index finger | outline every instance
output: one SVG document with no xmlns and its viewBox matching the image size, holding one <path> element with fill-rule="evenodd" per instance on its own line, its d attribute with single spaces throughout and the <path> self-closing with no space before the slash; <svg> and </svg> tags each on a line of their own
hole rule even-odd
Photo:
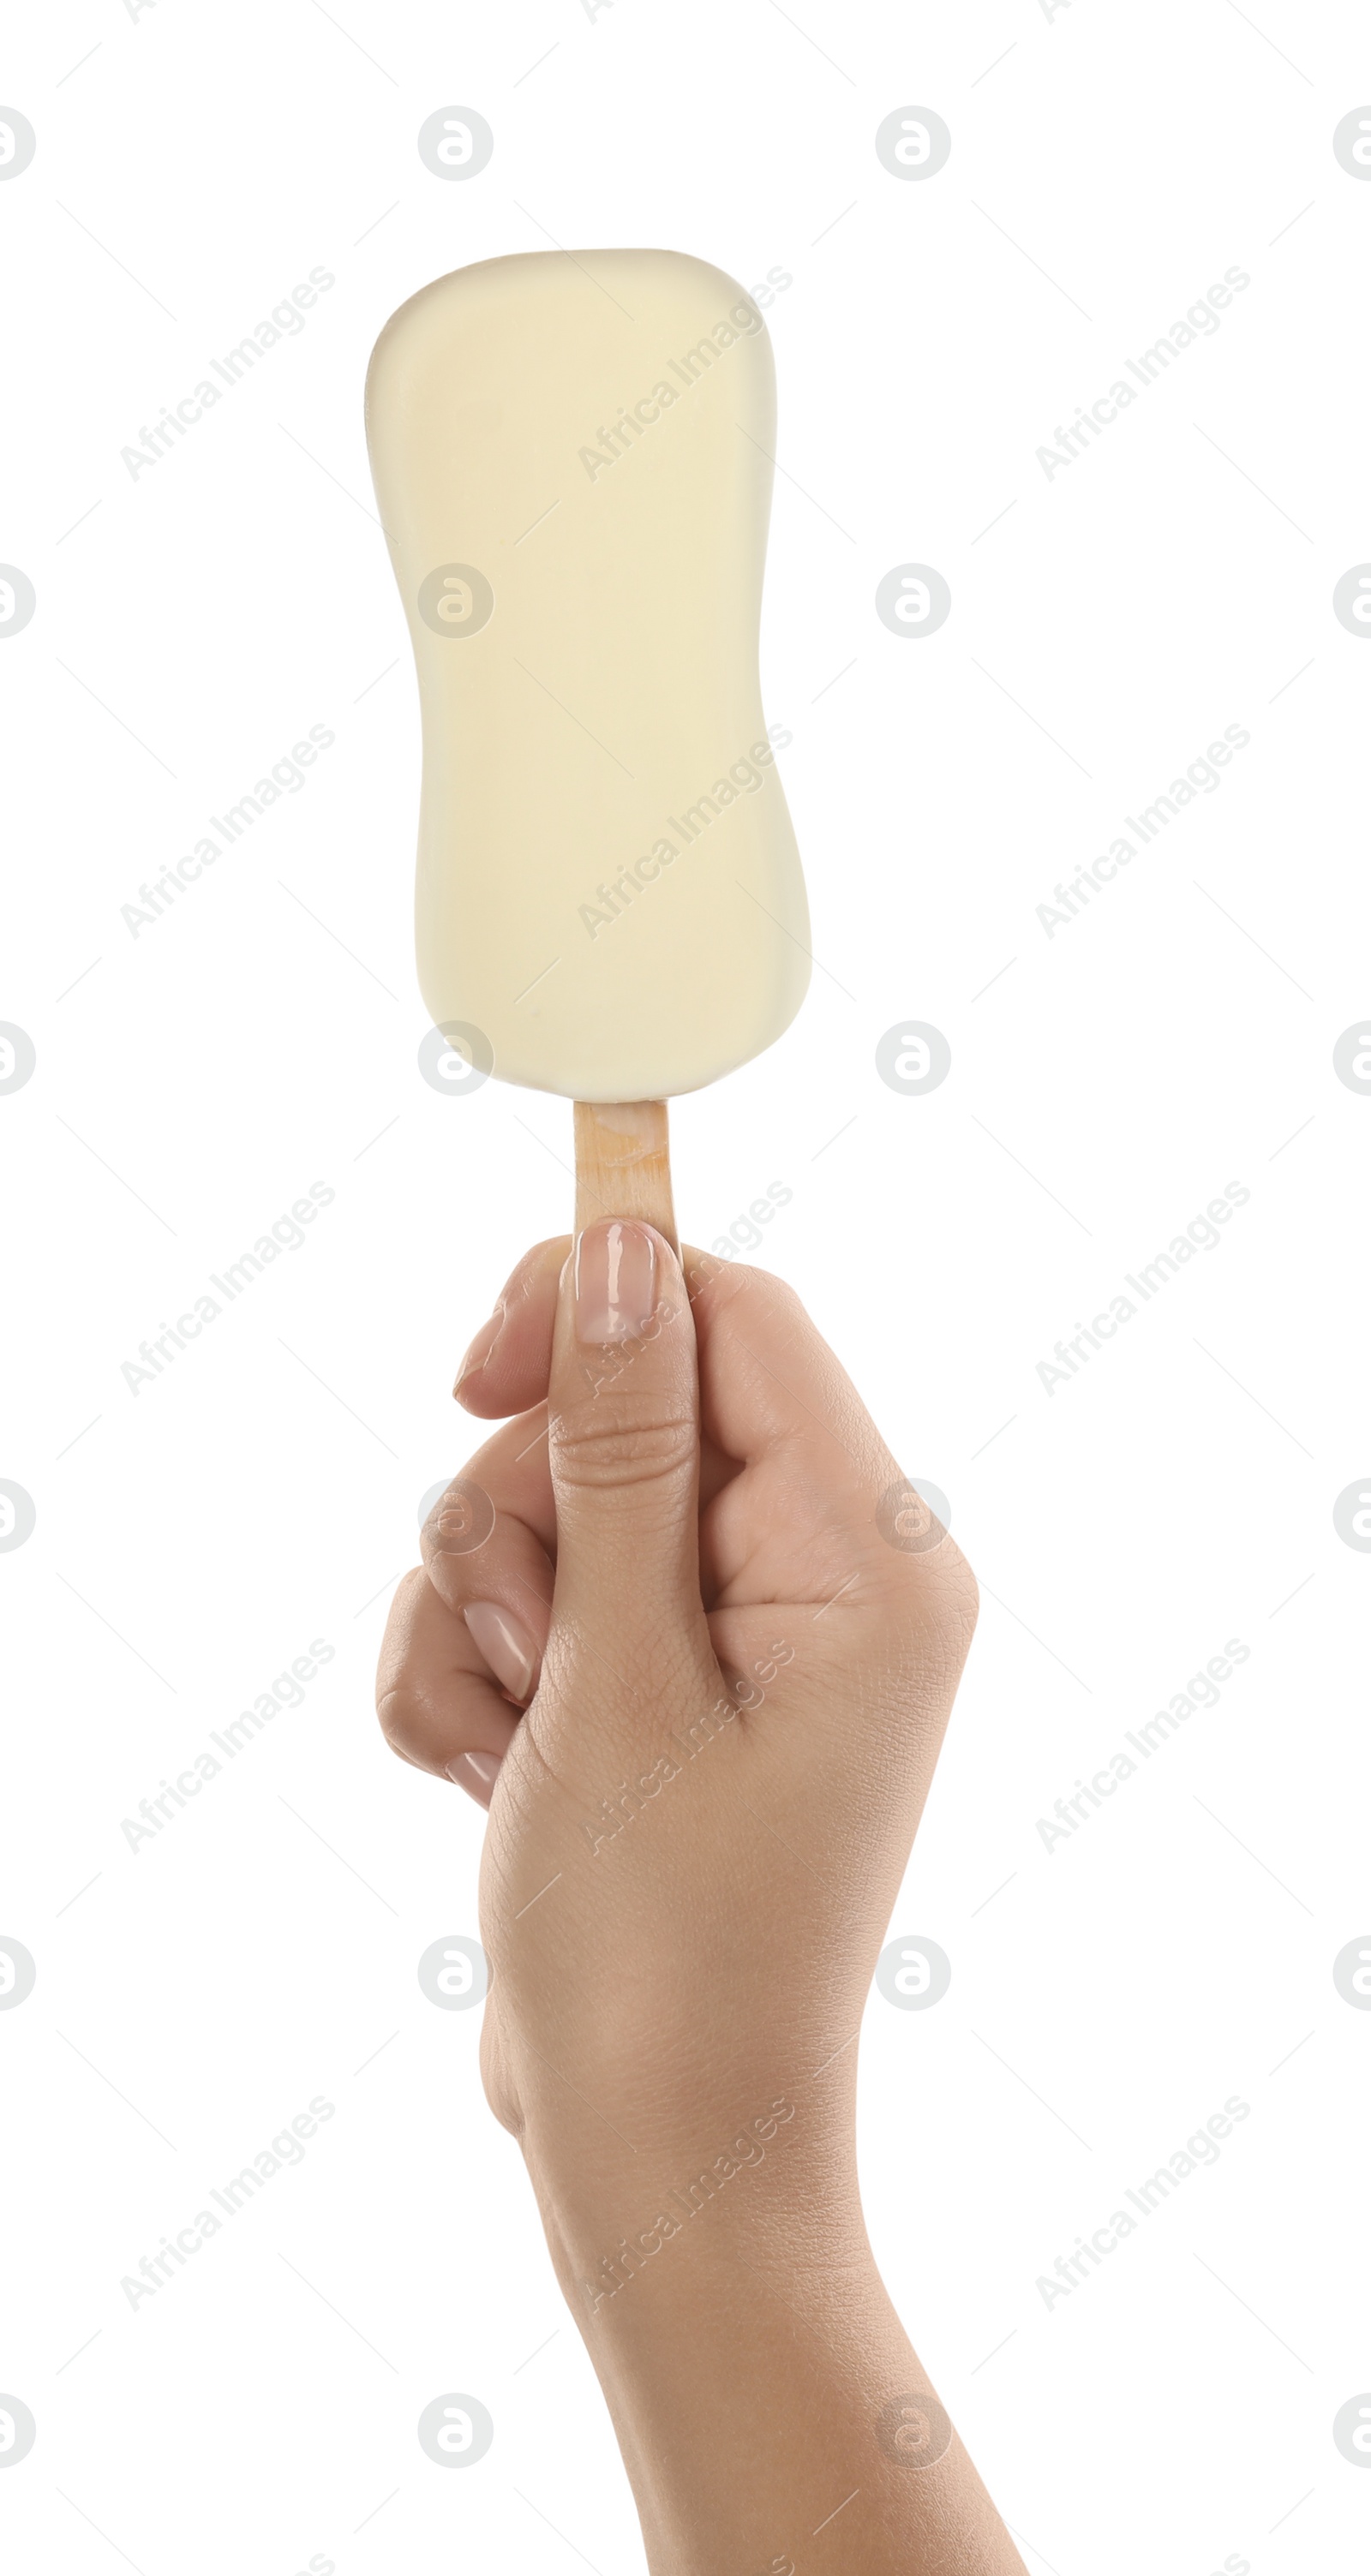
<svg viewBox="0 0 1371 2576">
<path fill-rule="evenodd" d="M 898 1470 L 854 1385 L 792 1288 L 770 1273 L 687 1250 L 685 1264 L 699 1346 L 703 1420 L 711 1436 L 745 1464 L 757 1464 L 786 1450 L 830 1493 L 868 1496 L 868 1510 Z"/>
</svg>

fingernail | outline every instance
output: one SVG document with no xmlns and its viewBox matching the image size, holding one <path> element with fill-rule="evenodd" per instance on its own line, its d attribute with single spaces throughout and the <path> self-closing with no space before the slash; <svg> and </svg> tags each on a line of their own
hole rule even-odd
<svg viewBox="0 0 1371 2576">
<path fill-rule="evenodd" d="M 500 1605 L 479 1600 L 465 1606 L 463 1615 L 478 1650 L 506 1691 L 521 1704 L 529 1697 L 539 1657 L 538 1647 L 524 1626 Z"/>
<path fill-rule="evenodd" d="M 459 1366 L 453 1392 L 458 1395 L 465 1381 L 483 1368 L 491 1355 L 504 1323 L 504 1310 L 501 1305 L 491 1316 L 474 1337 Z"/>
<path fill-rule="evenodd" d="M 615 1220 L 593 1224 L 578 1237 L 575 1253 L 576 1327 L 580 1341 L 601 1345 L 629 1340 L 642 1333 L 651 1319 L 655 1302 L 657 1258 L 653 1237 L 643 1225 Z"/>
<path fill-rule="evenodd" d="M 469 1752 L 458 1755 L 448 1766 L 447 1775 L 452 1782 L 462 1788 L 484 1808 L 489 1809 L 494 1785 L 503 1757 L 487 1752 Z"/>
</svg>

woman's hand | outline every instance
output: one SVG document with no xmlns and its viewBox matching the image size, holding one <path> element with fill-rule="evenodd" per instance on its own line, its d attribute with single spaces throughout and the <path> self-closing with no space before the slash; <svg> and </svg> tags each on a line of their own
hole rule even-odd
<svg viewBox="0 0 1371 2576">
<path fill-rule="evenodd" d="M 686 1275 L 652 1228 L 607 1222 L 526 1255 L 469 1355 L 456 1392 L 471 1412 L 510 1416 L 448 1490 L 423 1529 L 424 1566 L 399 1587 L 382 1653 L 377 1707 L 395 1750 L 489 1801 L 480 1924 L 492 1971 L 482 2045 L 487 2097 L 524 2148 L 557 2268 L 603 2379 L 636 2489 L 654 2571 L 781 2563 L 804 2523 L 805 2566 L 1010 2570 L 1020 2565 L 931 2393 L 873 2270 L 857 2194 L 853 2143 L 857 2028 L 976 1619 L 973 1576 L 890 1455 L 847 1378 L 789 1290 L 768 1275 L 686 1253 Z M 854 2493 L 829 2556 L 811 2540 L 834 2479 Z M 763 2476 L 758 2445 L 786 2464 Z"/>
</svg>

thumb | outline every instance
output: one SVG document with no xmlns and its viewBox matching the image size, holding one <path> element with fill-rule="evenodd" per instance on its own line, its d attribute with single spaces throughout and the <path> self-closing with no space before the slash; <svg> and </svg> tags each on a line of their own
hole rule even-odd
<svg viewBox="0 0 1371 2576">
<path fill-rule="evenodd" d="M 676 1257 L 660 1232 L 638 1221 L 596 1221 L 580 1234 L 561 1275 L 549 1386 L 549 1452 L 557 1521 L 557 1564 L 552 1629 L 563 1629 L 636 1687 L 647 1670 L 660 1674 L 664 1644 L 678 1656 L 685 1637 L 702 1658 L 711 1654 L 699 1589 L 697 1514 L 700 1439 L 697 1355 L 690 1301 Z"/>
</svg>

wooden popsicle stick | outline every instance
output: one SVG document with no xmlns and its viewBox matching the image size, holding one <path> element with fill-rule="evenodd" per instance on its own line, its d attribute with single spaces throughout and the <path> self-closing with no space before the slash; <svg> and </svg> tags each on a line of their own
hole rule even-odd
<svg viewBox="0 0 1371 2576">
<path fill-rule="evenodd" d="M 643 1219 L 662 1233 L 679 1256 L 670 1177 L 667 1104 L 664 1100 L 611 1104 L 576 1102 L 574 1108 L 576 1187 L 575 1225 L 577 1234 L 599 1218 Z"/>
</svg>

